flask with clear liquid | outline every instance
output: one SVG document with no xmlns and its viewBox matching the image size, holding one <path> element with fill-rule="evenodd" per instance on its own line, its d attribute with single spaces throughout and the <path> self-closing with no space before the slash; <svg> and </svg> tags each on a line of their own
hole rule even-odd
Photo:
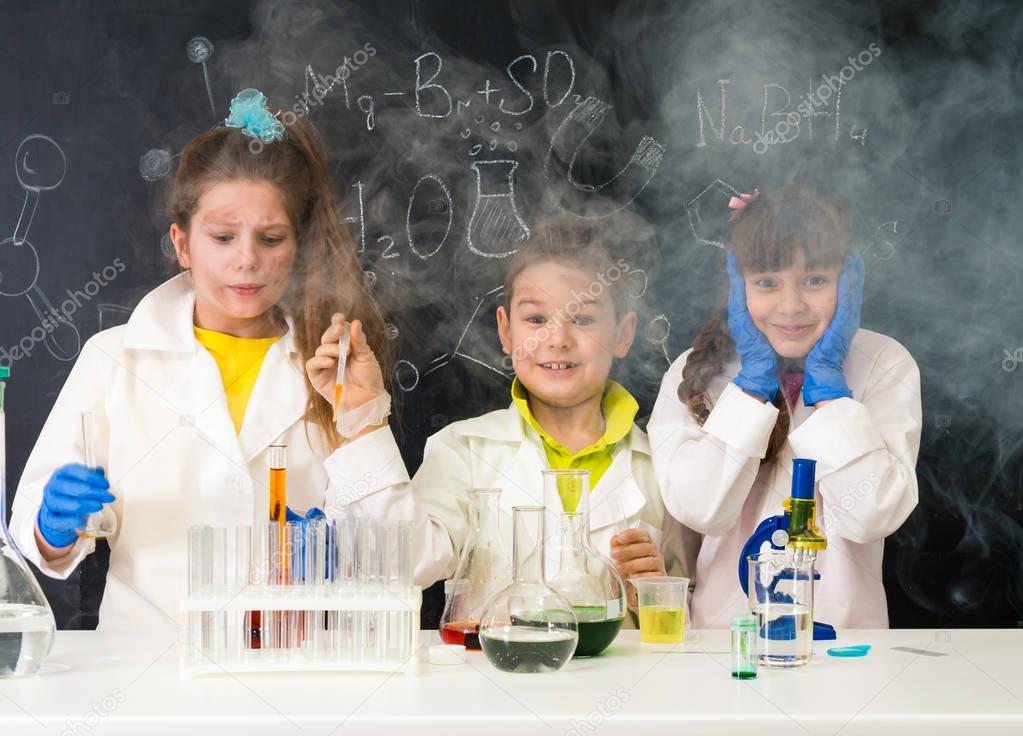
<svg viewBox="0 0 1023 736">
<path fill-rule="evenodd" d="M 544 506 L 518 506 L 513 508 L 513 583 L 489 599 L 480 621 L 479 636 L 482 649 L 488 660 L 498 669 L 505 672 L 530 673 L 554 672 L 562 669 L 571 659 L 578 643 L 578 621 L 569 601 L 546 583 L 544 572 Z"/>
<path fill-rule="evenodd" d="M 38 583 L 12 538 L 7 525 L 6 461 L 4 389 L 11 370 L 5 366 L 0 366 L 0 678 L 35 674 L 51 650 L 55 634 L 55 621 L 49 605 Z"/>
</svg>

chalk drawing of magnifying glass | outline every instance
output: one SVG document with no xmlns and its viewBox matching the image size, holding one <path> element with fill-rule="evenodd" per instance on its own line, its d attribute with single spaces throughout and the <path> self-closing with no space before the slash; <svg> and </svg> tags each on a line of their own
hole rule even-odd
<svg viewBox="0 0 1023 736">
<path fill-rule="evenodd" d="M 661 348 L 661 350 L 669 365 L 672 363 L 667 351 L 666 343 L 670 334 L 671 325 L 666 315 L 662 313 L 652 318 L 647 327 L 645 335 L 646 341 Z"/>
<path fill-rule="evenodd" d="M 15 171 L 19 184 L 25 191 L 25 198 L 13 238 L 14 246 L 21 246 L 26 240 L 38 204 L 39 192 L 52 190 L 60 186 L 66 173 L 67 164 L 65 155 L 60 147 L 53 139 L 41 134 L 34 134 L 27 137 L 20 143 L 15 156 Z"/>
</svg>

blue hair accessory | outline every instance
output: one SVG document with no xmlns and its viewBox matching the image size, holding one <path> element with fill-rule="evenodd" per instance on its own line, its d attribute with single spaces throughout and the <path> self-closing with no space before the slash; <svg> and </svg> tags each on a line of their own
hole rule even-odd
<svg viewBox="0 0 1023 736">
<path fill-rule="evenodd" d="M 259 91 L 253 88 L 247 88 L 236 95 L 231 102 L 229 115 L 225 121 L 226 126 L 240 128 L 246 135 L 264 142 L 282 141 L 286 136 L 284 125 L 269 110 L 266 97 Z"/>
</svg>

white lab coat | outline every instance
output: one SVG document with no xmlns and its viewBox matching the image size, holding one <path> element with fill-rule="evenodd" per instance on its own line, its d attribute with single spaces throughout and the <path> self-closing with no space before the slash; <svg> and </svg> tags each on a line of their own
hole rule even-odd
<svg viewBox="0 0 1023 736">
<path fill-rule="evenodd" d="M 838 399 L 818 408 L 804 406 L 801 396 L 793 412 L 789 438 L 775 462 L 761 465 L 779 411 L 772 405 L 759 402 L 730 383 L 740 366 L 734 358 L 709 386 L 713 409 L 702 428 L 676 394 L 690 350 L 675 361 L 665 376 L 648 426 L 654 463 L 666 507 L 683 524 L 705 535 L 698 559 L 691 620 L 696 628 L 728 627 L 732 615 L 746 612 L 747 603 L 736 576 L 741 548 L 763 518 L 783 513 L 782 503 L 791 493 L 791 465 L 795 456 L 817 460 L 817 520 L 828 540 L 828 548 L 816 558 L 821 578 L 815 588 L 815 619 L 842 628 L 888 628 L 887 604 L 882 581 L 882 561 L 885 537 L 895 532 L 918 503 L 918 488 L 915 471 L 921 432 L 920 370 L 907 350 L 892 338 L 862 329 L 855 334 L 843 372 L 854 397 Z"/>
<path fill-rule="evenodd" d="M 469 535 L 468 491 L 473 488 L 502 488 L 500 525 L 503 542 L 511 560 L 511 509 L 518 505 L 542 505 L 544 501 L 541 471 L 549 467 L 539 435 L 528 426 L 514 406 L 448 425 L 428 439 L 422 464 L 412 480 L 414 498 L 405 497 L 406 514 L 415 514 L 419 561 L 430 560 L 418 569 L 417 582 L 425 586 L 454 575 L 460 553 Z M 591 544 L 598 552 L 610 556 L 610 540 L 620 519 L 611 498 L 619 500 L 629 527 L 645 529 L 663 552 L 669 574 L 684 575 L 694 566 L 699 537 L 683 529 L 665 511 L 655 481 L 648 439 L 635 425 L 627 436 L 612 449 L 612 464 L 590 492 Z M 390 512 L 388 494 L 376 494 L 359 502 L 360 513 L 374 515 Z"/>
<path fill-rule="evenodd" d="M 193 334 L 194 292 L 190 273 L 179 274 L 155 289 L 142 300 L 126 324 L 98 333 L 87 342 L 56 401 L 24 469 L 14 502 L 10 529 L 24 555 L 52 578 L 66 578 L 95 546 L 94 540 L 79 539 L 62 560 L 43 561 L 33 537 L 44 486 L 54 470 L 65 463 L 84 462 L 79 412 L 92 409 L 98 418 L 97 460 L 105 469 L 116 499 L 113 505 L 120 526 L 111 543 L 110 566 L 98 624 L 106 630 L 176 626 L 182 619 L 178 607 L 187 590 L 187 532 L 191 525 L 251 525 L 268 517 L 268 446 L 282 442 L 288 445 L 288 505 L 297 510 L 322 504 L 329 483 L 343 488 L 350 478 L 373 476 L 362 491 L 369 494 L 408 484 L 408 475 L 389 429 L 383 428 L 330 453 L 318 426 L 303 419 L 307 400 L 305 370 L 291 330 L 269 348 L 249 401 L 239 436 L 231 420 L 218 365 Z M 325 461 L 344 472 L 329 473 Z"/>
</svg>

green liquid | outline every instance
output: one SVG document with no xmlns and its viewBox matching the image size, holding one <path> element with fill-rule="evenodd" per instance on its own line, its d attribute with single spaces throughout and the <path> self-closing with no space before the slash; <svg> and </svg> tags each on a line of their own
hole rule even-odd
<svg viewBox="0 0 1023 736">
<path fill-rule="evenodd" d="M 751 679 L 755 679 L 757 675 L 756 671 L 742 670 L 733 670 L 731 674 L 733 678 L 742 680 Z"/>
<path fill-rule="evenodd" d="M 580 621 L 578 628 L 579 637 L 574 657 L 594 656 L 600 654 L 612 643 L 618 634 L 623 624 L 624 618 L 618 618 L 599 621 Z"/>
<path fill-rule="evenodd" d="M 521 673 L 540 673 L 557 671 L 566 664 L 572 655 L 577 643 L 577 634 L 570 632 L 550 632 L 533 628 L 514 626 L 508 629 L 496 629 L 480 633 L 481 646 L 490 663 L 501 671 Z"/>
</svg>

